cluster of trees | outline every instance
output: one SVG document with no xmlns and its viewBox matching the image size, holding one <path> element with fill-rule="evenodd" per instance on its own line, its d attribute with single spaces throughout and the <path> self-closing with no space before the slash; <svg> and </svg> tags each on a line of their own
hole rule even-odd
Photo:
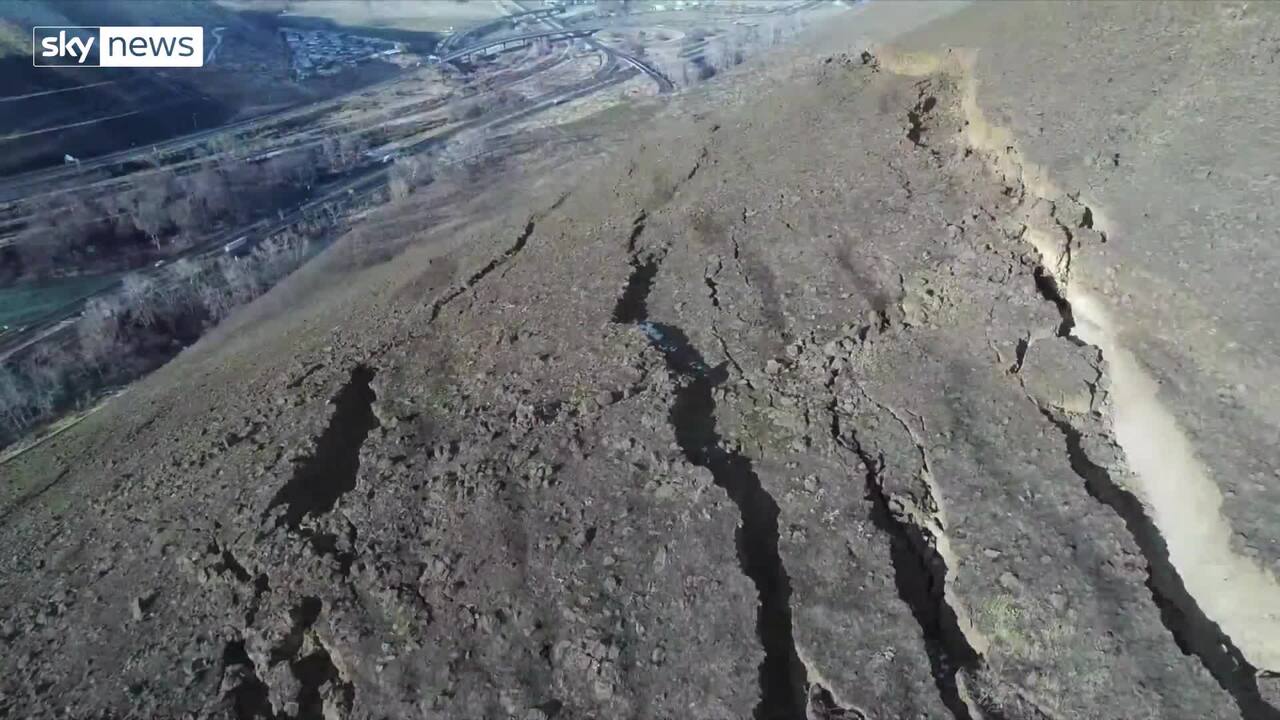
<svg viewBox="0 0 1280 720">
<path fill-rule="evenodd" d="M 261 154 L 222 144 L 218 157 L 180 173 L 156 165 L 99 196 L 50 194 L 25 201 L 26 215 L 32 219 L 0 258 L 0 273 L 40 277 L 71 268 L 80 273 L 145 267 L 124 277 L 117 291 L 90 299 L 71 331 L 59 333 L 0 363 L 0 447 L 73 407 L 97 397 L 102 389 L 132 380 L 167 360 L 236 308 L 261 294 L 304 261 L 310 237 L 331 232 L 339 211 L 327 203 L 305 214 L 292 230 L 262 243 L 248 257 L 217 256 L 179 259 L 155 271 L 150 261 L 187 249 L 227 225 L 242 225 L 303 197 L 303 191 L 325 175 L 341 174 L 367 162 L 368 138 L 353 134 L 333 137 L 308 147 Z M 390 195 L 401 199 L 432 179 L 425 159 L 410 158 L 398 161 L 391 174 Z"/>
<path fill-rule="evenodd" d="M 388 188 L 390 200 L 399 201 L 408 197 L 416 187 L 428 184 L 434 180 L 434 175 L 429 160 L 424 156 L 414 156 L 397 158 L 389 173 Z"/>
<path fill-rule="evenodd" d="M 10 442 L 25 431 L 78 404 L 93 398 L 103 388 L 127 381 L 159 365 L 237 307 L 255 298 L 304 262 L 309 242 L 296 233 L 287 233 L 260 244 L 248 258 L 216 257 L 201 260 L 181 259 L 153 274 L 132 273 L 124 278 L 117 292 L 90 299 L 72 332 L 38 344 L 28 352 L 0 366 L 0 445 Z"/>
<path fill-rule="evenodd" d="M 187 249 L 214 230 L 227 225 L 243 223 L 268 213 L 307 191 L 320 175 L 344 172 L 363 162 L 366 143 L 357 136 L 334 137 L 310 148 L 282 151 L 269 157 L 237 158 L 230 154 L 180 174 L 170 169 L 155 169 L 135 175 L 130 183 L 101 195 L 46 195 L 25 202 L 29 222 L 13 241 L 20 274 L 34 277 L 53 275 L 73 267 L 77 272 L 100 271 L 138 266 L 151 259 Z"/>
<path fill-rule="evenodd" d="M 451 118 L 454 122 L 461 122 L 469 120 L 475 120 L 499 111 L 509 111 L 517 108 L 527 102 L 527 98 L 520 93 L 508 90 L 491 91 L 480 89 L 473 95 L 455 102 L 452 107 Z"/>
</svg>

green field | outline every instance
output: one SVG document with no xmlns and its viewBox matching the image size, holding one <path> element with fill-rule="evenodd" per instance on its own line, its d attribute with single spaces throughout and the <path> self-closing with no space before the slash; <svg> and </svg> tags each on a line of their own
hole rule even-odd
<svg viewBox="0 0 1280 720">
<path fill-rule="evenodd" d="M 0 326 L 8 326 L 13 329 L 37 320 L 84 296 L 92 294 L 114 283 L 117 279 L 116 275 L 74 277 L 43 281 L 23 282 L 0 290 Z"/>
</svg>

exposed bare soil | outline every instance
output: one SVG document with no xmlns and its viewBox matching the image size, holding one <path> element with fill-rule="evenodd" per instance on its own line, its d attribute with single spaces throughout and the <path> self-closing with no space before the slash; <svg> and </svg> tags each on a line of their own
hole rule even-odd
<svg viewBox="0 0 1280 720">
<path fill-rule="evenodd" d="M 463 193 L 446 217 L 405 206 L 422 228 L 412 233 L 385 217 L 376 226 L 405 241 L 390 258 L 342 243 L 117 401 L 3 468 L 0 715 L 17 717 L 400 718 L 1153 718 L 1277 718 L 1277 690 L 1181 571 L 1112 427 L 1119 393 L 1107 345 L 1088 333 L 1062 262 L 1105 240 L 1087 198 L 1047 194 L 1013 145 L 986 143 L 999 126 L 978 111 L 969 65 L 914 64 L 832 38 L 787 62 L 749 65 L 670 102 L 606 159 L 543 152 L 493 175 L 487 192 Z"/>
</svg>

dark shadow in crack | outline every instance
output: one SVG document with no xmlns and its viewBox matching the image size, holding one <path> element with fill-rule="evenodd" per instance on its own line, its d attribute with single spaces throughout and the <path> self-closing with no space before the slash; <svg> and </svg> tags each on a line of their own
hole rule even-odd
<svg viewBox="0 0 1280 720">
<path fill-rule="evenodd" d="M 276 718 L 269 700 L 269 688 L 259 677 L 241 639 L 225 644 L 222 657 L 223 675 L 228 675 L 228 669 L 239 666 L 243 669 L 239 671 L 240 681 L 229 692 L 232 708 L 237 720 L 272 720 Z"/>
<path fill-rule="evenodd" d="M 1136 497 L 1114 481 L 1106 469 L 1091 461 L 1084 449 L 1082 433 L 1065 418 L 1042 407 L 1040 412 L 1064 436 L 1069 461 L 1073 471 L 1084 480 L 1086 491 L 1097 501 L 1111 508 L 1121 519 L 1139 547 L 1148 564 L 1147 586 L 1160 612 L 1162 621 L 1183 653 L 1197 658 L 1219 685 L 1232 696 L 1244 720 L 1280 720 L 1280 710 L 1265 701 L 1258 685 L 1256 670 L 1215 622 L 1206 616 L 1185 586 L 1171 560 L 1163 537 Z"/>
<path fill-rule="evenodd" d="M 70 468 L 63 468 L 53 479 L 43 486 L 18 497 L 11 505 L 0 512 L 0 522 L 4 521 L 44 495 L 56 486 L 69 474 Z"/>
<path fill-rule="evenodd" d="M 958 618 L 946 595 L 947 566 L 930 531 L 907 513 L 897 511 L 895 502 L 884 486 L 886 472 L 914 472 L 887 467 L 883 448 L 873 447 L 859 436 L 857 429 L 842 428 L 838 414 L 832 411 L 832 439 L 856 454 L 864 467 L 867 496 L 872 503 L 871 520 L 889 539 L 891 564 L 899 597 L 908 608 L 920 629 L 934 682 L 942 702 L 956 720 L 973 720 L 974 716 L 960 686 L 960 672 L 976 670 L 981 664 L 981 657 L 965 636 Z M 866 396 L 888 427 L 901 423 L 893 412 Z M 989 720 L 1002 720 L 1004 716 L 998 708 L 985 704 L 981 709 L 983 717 Z M 926 469 L 924 451 L 903 424 L 902 442 L 915 444 Z"/>
<path fill-rule="evenodd" d="M 921 630 L 935 683 L 943 703 L 957 720 L 972 720 L 972 715 L 961 694 L 957 680 L 958 671 L 965 668 L 972 669 L 978 665 L 979 657 L 963 638 L 954 612 L 945 600 L 943 584 L 946 570 L 936 552 L 922 532 L 894 516 L 888 499 L 875 476 L 881 470 L 868 465 L 867 493 L 873 503 L 872 523 L 890 538 L 890 556 L 899 597 L 908 607 Z"/>
<path fill-rule="evenodd" d="M 380 425 L 371 408 L 376 396 L 371 384 L 376 372 L 371 368 L 361 365 L 352 370 L 351 377 L 334 398 L 335 409 L 328 426 L 317 441 L 314 453 L 298 464 L 292 477 L 277 493 L 267 508 L 267 514 L 278 505 L 286 505 L 286 511 L 279 522 L 297 530 L 303 517 L 309 514 L 316 516 L 330 511 L 341 496 L 355 487 L 360 450 L 369 433 Z"/>
<path fill-rule="evenodd" d="M 623 324 L 631 324 L 644 321 L 647 317 L 646 301 L 658 268 L 658 262 L 653 258 L 643 262 L 633 259 L 633 269 L 624 292 L 617 302 L 613 314 L 613 322 Z"/>
<path fill-rule="evenodd" d="M 807 677 L 794 645 L 790 603 L 791 585 L 779 552 L 779 506 L 764 488 L 749 459 L 725 447 L 716 429 L 714 388 L 728 379 L 724 365 L 710 368 L 682 331 L 670 325 L 647 323 L 643 327 L 652 344 L 663 353 L 669 368 L 683 380 L 669 414 L 679 446 L 690 463 L 710 470 L 715 483 L 724 490 L 740 511 L 740 523 L 735 539 L 740 568 L 756 587 L 759 600 L 756 629 L 766 655 L 759 669 L 760 699 L 755 712 L 755 720 L 804 720 L 805 715 Z"/>
</svg>

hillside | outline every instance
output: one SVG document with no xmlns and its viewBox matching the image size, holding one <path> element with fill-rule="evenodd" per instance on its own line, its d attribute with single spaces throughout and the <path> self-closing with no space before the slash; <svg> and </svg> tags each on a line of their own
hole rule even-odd
<svg viewBox="0 0 1280 720">
<path fill-rule="evenodd" d="M 1 715 L 239 718 L 646 718 L 1273 719 L 1280 716 L 1279 552 L 1274 341 L 1266 273 L 1274 265 L 1275 116 L 1265 93 L 1280 16 L 1274 6 L 870 3 L 848 13 L 796 50 L 766 55 L 668 100 L 637 101 L 636 120 L 606 157 L 543 151 L 444 206 L 410 194 L 398 220 L 356 232 L 80 425 L 0 467 Z M 370 254 L 370 237 L 394 241 L 393 251 Z"/>
</svg>

